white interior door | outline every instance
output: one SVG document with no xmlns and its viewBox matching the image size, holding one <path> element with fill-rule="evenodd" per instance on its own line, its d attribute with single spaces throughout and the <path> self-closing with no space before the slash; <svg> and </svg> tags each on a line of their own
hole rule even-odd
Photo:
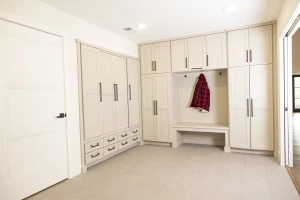
<svg viewBox="0 0 300 200">
<path fill-rule="evenodd" d="M 116 131 L 116 125 L 115 106 L 114 80 L 113 82 L 114 75 L 114 56 L 111 55 L 106 53 L 100 52 L 99 53 L 98 61 L 99 65 L 99 76 L 101 77 L 99 83 L 101 86 L 100 90 L 101 94 L 101 99 L 99 111 L 101 116 L 100 118 L 102 130 L 101 131 L 101 135 Z"/>
<path fill-rule="evenodd" d="M 252 28 L 249 29 L 249 36 L 250 56 L 250 65 L 259 65 L 268 64 L 272 63 L 272 56 L 273 50 L 272 45 L 273 41 L 272 36 L 272 25 L 267 25 L 269 26 L 264 26 Z"/>
<path fill-rule="evenodd" d="M 101 85 L 99 70 L 99 61 L 98 57 L 99 53 L 98 49 L 90 47 L 85 45 L 81 45 L 81 52 L 82 74 L 82 91 L 83 95 L 84 119 L 84 133 L 85 139 L 90 139 L 101 135 L 102 128 L 101 100 L 102 102 L 100 91 L 102 86 Z"/>
<path fill-rule="evenodd" d="M 128 128 L 129 124 L 128 119 L 128 109 L 127 88 L 127 77 L 126 60 L 125 58 L 114 56 L 114 82 L 116 85 L 116 94 L 115 109 L 115 113 L 117 130 Z"/>
<path fill-rule="evenodd" d="M 251 108 L 251 149 L 260 150 L 267 150 L 274 151 L 274 143 L 273 120 L 273 87 L 272 68 L 272 64 L 268 65 L 258 65 L 250 67 L 250 86 Z"/>
<path fill-rule="evenodd" d="M 150 74 L 154 72 L 153 67 L 153 62 L 152 62 L 154 58 L 153 54 L 152 45 L 153 44 L 147 44 L 149 45 L 144 45 L 140 46 L 140 52 L 141 70 L 141 74 Z"/>
<path fill-rule="evenodd" d="M 166 42 L 162 42 L 153 44 L 154 53 L 155 69 L 155 73 L 160 73 L 171 72 L 170 49 L 170 42 L 168 41 Z"/>
<path fill-rule="evenodd" d="M 154 108 L 155 88 L 155 82 L 154 75 L 145 75 L 143 76 L 142 77 L 142 105 L 143 125 L 143 139 L 145 140 L 156 141 L 156 125 L 154 113 Z"/>
<path fill-rule="evenodd" d="M 170 99 L 170 75 L 168 74 L 161 74 L 155 76 L 155 89 L 156 109 L 156 129 L 157 141 L 165 142 L 169 142 L 171 141 L 170 118 L 170 103 L 169 105 Z"/>
<path fill-rule="evenodd" d="M 171 48 L 172 66 L 172 71 L 175 72 L 188 71 L 188 45 L 187 39 L 181 39 L 183 40 L 179 40 L 171 41 Z"/>
<path fill-rule="evenodd" d="M 0 155 L 1 160 L 0 171 L 0 199 L 11 200 L 17 200 L 22 199 L 67 178 L 68 174 L 66 132 L 66 120 L 61 118 L 55 118 L 60 113 L 65 112 L 64 82 L 62 41 L 60 37 L 8 22 L 0 20 L 0 58 L 1 62 L 0 69 Z"/>
<path fill-rule="evenodd" d="M 188 64 L 189 70 L 206 69 L 206 47 L 205 36 L 200 36 L 202 37 L 198 37 L 188 38 Z"/>
<path fill-rule="evenodd" d="M 226 33 L 218 33 L 220 34 L 216 34 L 208 35 L 206 37 L 206 42 L 207 56 L 208 54 L 207 61 L 207 69 L 214 69 L 227 68 L 227 46 Z"/>
<path fill-rule="evenodd" d="M 139 88 L 138 71 L 138 61 L 134 59 L 127 58 L 127 68 L 128 88 L 128 92 L 129 120 L 129 127 L 135 126 L 139 124 L 140 122 L 140 111 L 139 106 L 140 108 L 139 99 L 139 93 L 138 86 Z"/>
<path fill-rule="evenodd" d="M 249 29 L 242 29 L 244 30 L 240 30 L 232 31 L 228 32 L 228 57 L 229 67 L 234 67 L 245 66 L 249 65 L 250 60 L 249 59 Z"/>
<path fill-rule="evenodd" d="M 230 147 L 241 148 L 246 149 L 250 149 L 250 112 L 249 81 L 249 66 L 244 67 L 235 67 L 229 68 L 229 84 L 230 118 Z"/>
</svg>

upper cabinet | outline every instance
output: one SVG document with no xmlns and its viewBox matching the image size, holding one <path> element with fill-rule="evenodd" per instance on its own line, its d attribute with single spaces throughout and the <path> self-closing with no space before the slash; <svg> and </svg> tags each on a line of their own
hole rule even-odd
<svg viewBox="0 0 300 200">
<path fill-rule="evenodd" d="M 196 37 L 185 39 L 171 41 L 171 48 L 172 68 L 172 72 L 178 72 L 198 70 L 209 69 L 218 69 L 227 68 L 227 60 L 226 33 L 218 33 L 220 34 L 215 34 L 204 36 Z"/>
<path fill-rule="evenodd" d="M 140 46 L 141 69 L 141 73 L 144 74 L 149 74 L 164 73 L 169 72 L 171 71 L 170 50 L 170 42 L 161 42 L 159 43 L 143 45 Z"/>
<path fill-rule="evenodd" d="M 206 38 L 207 61 L 207 69 L 216 69 L 227 68 L 227 58 L 226 33 L 218 33 L 220 34 L 207 35 Z"/>
<path fill-rule="evenodd" d="M 267 25 L 269 26 L 264 26 L 245 29 L 233 31 L 228 32 L 228 51 L 229 67 L 234 67 L 252 65 L 259 65 L 268 64 L 272 63 L 272 25 Z"/>
</svg>

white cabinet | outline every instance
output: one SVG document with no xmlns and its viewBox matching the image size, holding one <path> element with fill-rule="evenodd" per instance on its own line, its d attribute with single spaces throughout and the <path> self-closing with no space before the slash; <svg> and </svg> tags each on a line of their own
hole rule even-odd
<svg viewBox="0 0 300 200">
<path fill-rule="evenodd" d="M 140 111 L 139 106 L 140 108 L 139 97 L 139 85 L 138 66 L 138 61 L 134 59 L 128 58 L 127 59 L 127 68 L 128 88 L 128 98 L 129 118 L 129 127 L 135 126 L 139 124 L 140 122 Z"/>
<path fill-rule="evenodd" d="M 272 36 L 272 25 L 267 25 L 269 26 L 264 26 L 245 29 L 233 31 L 228 32 L 228 51 L 229 67 L 233 67 L 251 65 L 261 65 L 268 64 L 272 63 L 272 41 L 273 43 Z"/>
<path fill-rule="evenodd" d="M 82 85 L 83 103 L 84 135 L 86 140 L 105 134 L 126 128 L 128 127 L 128 113 L 127 90 L 127 82 L 126 59 L 101 52 L 98 49 L 83 45 L 81 45 L 82 69 Z"/>
<path fill-rule="evenodd" d="M 145 45 L 140 46 L 141 69 L 141 73 L 144 74 L 149 74 L 164 73 L 169 72 L 171 71 L 170 54 L 170 43 L 168 40 L 167 42 L 163 42 Z"/>
<path fill-rule="evenodd" d="M 172 67 L 172 71 L 175 72 L 188 71 L 188 40 L 186 39 L 181 39 L 183 40 L 179 40 L 171 41 L 171 49 Z"/>
<path fill-rule="evenodd" d="M 188 38 L 188 50 L 189 54 L 188 59 L 188 63 L 189 69 L 190 71 L 200 69 L 206 69 L 207 65 L 206 60 L 207 55 L 206 52 L 206 47 L 205 36 L 200 36 L 202 37 L 198 37 Z"/>
<path fill-rule="evenodd" d="M 241 148 L 259 150 L 268 150 L 270 151 L 274 150 L 273 115 L 273 109 L 272 65 L 262 65 L 238 67 L 229 68 L 230 108 L 230 146 L 236 148 Z"/>
<path fill-rule="evenodd" d="M 171 97 L 170 88 L 170 74 L 160 74 L 156 75 L 146 75 L 142 76 L 142 98 L 143 120 L 143 136 L 144 140 L 164 142 L 171 142 L 170 112 L 170 95 Z"/>
<path fill-rule="evenodd" d="M 216 69 L 227 68 L 227 48 L 226 43 L 227 45 L 226 37 L 226 33 L 220 33 L 218 34 L 207 35 L 206 37 L 206 41 L 207 57 L 207 69 Z"/>
</svg>

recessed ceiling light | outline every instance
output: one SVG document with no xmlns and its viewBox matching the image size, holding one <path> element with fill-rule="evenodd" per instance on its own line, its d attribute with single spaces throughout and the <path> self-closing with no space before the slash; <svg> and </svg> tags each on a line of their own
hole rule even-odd
<svg viewBox="0 0 300 200">
<path fill-rule="evenodd" d="M 137 27 L 138 29 L 142 29 L 141 30 L 146 28 L 146 25 L 144 24 L 138 24 Z"/>
<path fill-rule="evenodd" d="M 236 10 L 236 6 L 234 5 L 230 5 L 232 6 L 227 6 L 223 8 L 223 11 L 226 13 L 230 13 Z"/>
</svg>

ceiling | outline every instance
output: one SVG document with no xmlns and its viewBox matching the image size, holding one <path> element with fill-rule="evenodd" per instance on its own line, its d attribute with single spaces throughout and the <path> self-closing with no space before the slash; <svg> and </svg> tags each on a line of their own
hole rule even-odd
<svg viewBox="0 0 300 200">
<path fill-rule="evenodd" d="M 139 43 L 144 42 L 190 35 L 220 30 L 253 24 L 261 23 L 276 20 L 284 0 L 41 0 L 41 1 L 98 26 L 125 37 L 132 41 Z M 146 24 L 146 29 L 133 32 L 126 32 L 122 29 L 129 27 L 136 29 L 136 25 L 140 23 Z M 223 7 L 231 5 L 236 5 L 236 10 L 232 13 L 223 13 Z"/>
</svg>

